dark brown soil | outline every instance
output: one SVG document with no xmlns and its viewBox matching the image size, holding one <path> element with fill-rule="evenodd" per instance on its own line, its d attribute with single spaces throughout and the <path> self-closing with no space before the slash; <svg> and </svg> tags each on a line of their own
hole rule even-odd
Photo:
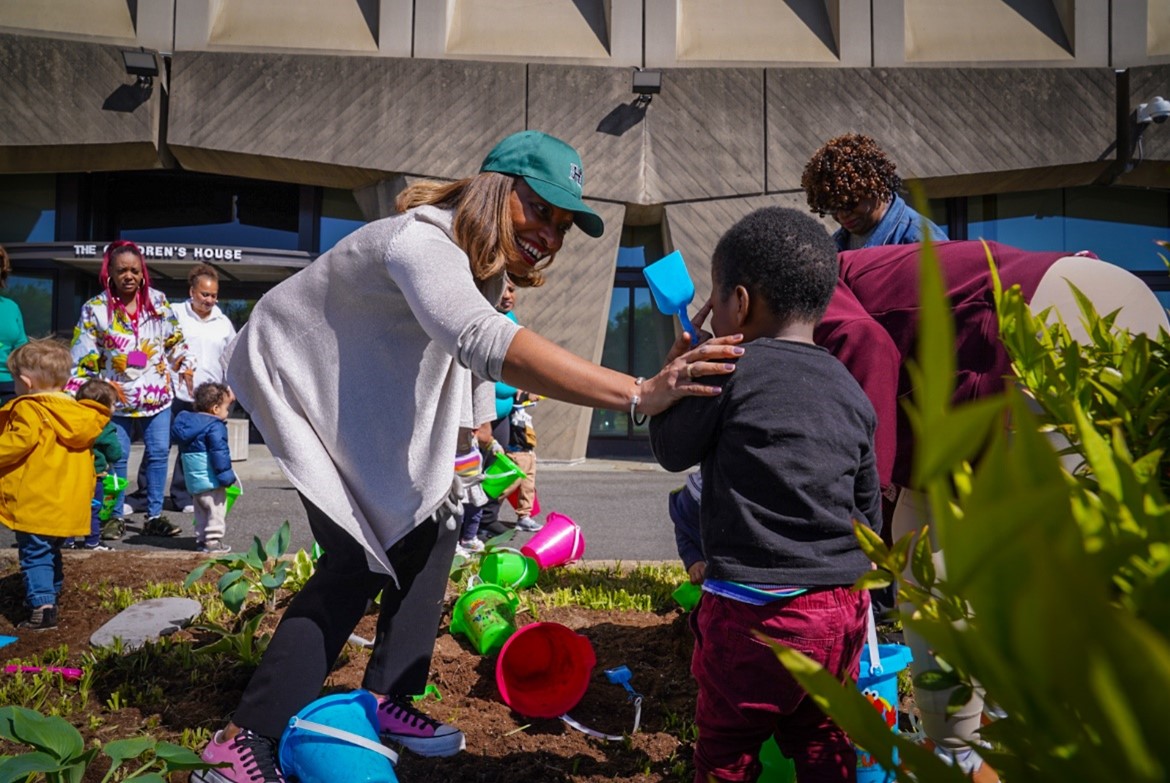
<svg viewBox="0 0 1170 783">
<path fill-rule="evenodd" d="M 689 780 L 691 776 L 689 735 L 696 691 L 688 670 L 692 643 L 683 613 L 674 608 L 661 613 L 587 610 L 573 607 L 539 609 L 541 621 L 559 622 L 589 638 L 598 659 L 587 694 L 570 715 L 585 725 L 611 735 L 631 731 L 635 712 L 622 687 L 609 683 L 603 670 L 625 664 L 633 673 L 632 686 L 644 696 L 640 731 L 619 742 L 592 739 L 556 719 L 526 719 L 503 704 L 495 685 L 495 659 L 479 656 L 463 637 L 452 637 L 447 628 L 455 593 L 452 585 L 432 664 L 431 678 L 443 699 L 427 699 L 421 707 L 434 716 L 456 724 L 467 736 L 467 751 L 449 759 L 425 759 L 403 751 L 397 770 L 399 780 L 522 783 Z M 179 743 L 184 729 L 201 727 L 214 731 L 228 721 L 252 670 L 226 660 L 213 672 L 153 664 L 139 652 L 140 660 L 100 667 L 85 711 L 68 716 L 87 740 L 107 741 L 142 733 Z M 84 666 L 89 635 L 116 612 L 103 607 L 114 587 L 138 591 L 152 583 L 179 582 L 201 561 L 198 557 L 115 552 L 111 553 L 67 553 L 58 629 L 34 633 L 14 629 L 24 617 L 22 578 L 13 560 L 0 561 L 0 634 L 19 636 L 19 641 L 0 649 L 0 661 L 28 660 L 65 644 L 67 666 Z M 359 686 L 367 653 L 351 644 L 326 686 L 341 691 Z M 140 687 L 130 706 L 111 710 L 110 694 L 125 686 L 129 677 Z M 374 636 L 374 616 L 364 617 L 356 632 L 367 638 Z M 289 597 L 283 595 L 276 611 L 260 628 L 270 632 Z M 201 641 L 192 631 L 181 631 L 173 639 Z M 537 619 L 522 613 L 517 618 L 518 627 Z M 0 742 L 0 754 L 16 750 Z"/>
</svg>

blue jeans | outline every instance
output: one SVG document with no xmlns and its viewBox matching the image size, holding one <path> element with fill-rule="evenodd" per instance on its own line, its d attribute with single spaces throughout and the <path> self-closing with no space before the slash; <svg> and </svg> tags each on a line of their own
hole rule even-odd
<svg viewBox="0 0 1170 783">
<path fill-rule="evenodd" d="M 49 605 L 55 605 L 64 581 L 62 563 L 61 546 L 64 541 L 63 537 L 44 536 L 18 531 L 15 534 L 18 549 L 18 557 L 26 588 L 26 601 L 31 608 Z"/>
<path fill-rule="evenodd" d="M 96 482 L 95 493 L 91 505 L 91 528 L 90 535 L 84 539 L 84 546 L 88 548 L 93 548 L 97 546 L 101 543 L 100 532 L 101 534 L 101 524 L 100 513 L 104 496 L 104 483 L 102 478 L 98 477 Z"/>
<path fill-rule="evenodd" d="M 143 462 L 146 467 L 147 489 L 147 519 L 161 515 L 170 446 L 171 409 L 167 408 L 151 416 L 130 417 L 117 415 L 112 417 L 124 455 L 114 465 L 114 471 L 119 477 L 126 478 L 131 442 L 136 435 L 140 436 L 144 444 Z M 115 500 L 115 509 L 120 511 L 124 500 L 121 495 Z"/>
</svg>

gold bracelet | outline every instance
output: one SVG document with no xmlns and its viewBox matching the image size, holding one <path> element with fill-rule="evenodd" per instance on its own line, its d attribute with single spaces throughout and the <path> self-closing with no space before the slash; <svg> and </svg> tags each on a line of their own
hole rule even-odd
<svg viewBox="0 0 1170 783">
<path fill-rule="evenodd" d="M 641 404 L 641 398 L 638 394 L 634 394 L 631 399 L 630 408 L 630 418 L 634 425 L 639 427 L 645 424 L 647 418 L 645 414 L 638 414 L 636 411 L 637 406 Z M 645 379 L 644 377 L 640 376 L 634 380 L 636 386 L 640 386 Z"/>
</svg>

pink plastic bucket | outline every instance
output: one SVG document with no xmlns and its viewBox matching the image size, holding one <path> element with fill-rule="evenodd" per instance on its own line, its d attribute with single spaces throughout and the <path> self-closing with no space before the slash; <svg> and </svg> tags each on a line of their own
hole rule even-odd
<svg viewBox="0 0 1170 783">
<path fill-rule="evenodd" d="M 571 518 L 556 512 L 550 512 L 541 530 L 537 531 L 527 543 L 521 547 L 521 553 L 534 559 L 542 570 L 576 561 L 583 557 L 585 550 L 585 542 L 579 526 Z"/>
<path fill-rule="evenodd" d="M 500 651 L 496 667 L 496 683 L 504 703 L 523 716 L 539 718 L 553 718 L 561 716 L 577 705 L 586 692 L 596 660 L 594 651 L 588 639 L 557 623 L 539 622 L 522 627 L 511 636 Z"/>
</svg>

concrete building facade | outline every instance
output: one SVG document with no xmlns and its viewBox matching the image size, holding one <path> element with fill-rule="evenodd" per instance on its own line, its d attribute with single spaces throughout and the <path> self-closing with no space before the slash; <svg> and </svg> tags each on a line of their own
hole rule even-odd
<svg viewBox="0 0 1170 783">
<path fill-rule="evenodd" d="M 586 358 L 640 374 L 653 372 L 673 325 L 651 309 L 640 266 L 680 248 L 703 298 L 709 290 L 708 258 L 720 233 L 745 212 L 767 203 L 805 207 L 799 176 L 811 153 L 830 137 L 853 130 L 873 135 L 930 200 L 933 216 L 955 239 L 982 236 L 1038 249 L 1090 249 L 1141 274 L 1160 293 L 1170 288 L 1152 239 L 1170 239 L 1170 127 L 1140 121 L 1139 108 L 1170 92 L 1170 0 L 329 0 L 0 0 L 0 236 L 40 303 L 21 303 L 53 331 L 69 331 L 82 300 L 96 290 L 96 267 L 105 242 L 127 236 L 147 246 L 152 273 L 171 296 L 184 294 L 186 268 L 205 255 L 224 273 L 223 294 L 246 303 L 329 247 L 345 229 L 391 214 L 394 195 L 411 179 L 465 177 L 499 137 L 527 127 L 547 131 L 575 145 L 585 162 L 585 194 L 608 224 L 602 240 L 571 236 L 541 290 L 521 293 L 519 320 Z M 626 417 L 542 402 L 535 419 L 543 458 L 577 459 L 592 447 L 636 445 L 640 434 Z M 632 93 L 632 74 L 639 69 L 660 71 L 662 90 L 647 102 Z M 160 69 L 149 85 L 126 71 L 126 50 L 146 53 Z"/>
</svg>

